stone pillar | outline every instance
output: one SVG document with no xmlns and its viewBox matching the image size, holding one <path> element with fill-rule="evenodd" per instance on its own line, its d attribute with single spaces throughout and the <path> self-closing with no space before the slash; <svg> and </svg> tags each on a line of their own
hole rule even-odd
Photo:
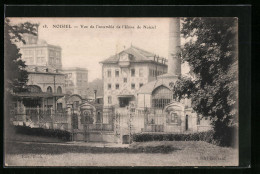
<svg viewBox="0 0 260 174">
<path fill-rule="evenodd" d="M 52 100 L 53 100 L 53 107 L 52 107 L 55 111 L 56 113 L 56 101 L 54 96 Z"/>
<path fill-rule="evenodd" d="M 50 108 L 51 113 L 50 118 L 51 116 L 51 121 L 50 128 L 52 128 L 53 130 L 54 124 L 54 114 L 53 107 Z"/>
<path fill-rule="evenodd" d="M 186 122 L 185 123 L 186 119 L 185 121 L 186 118 L 184 112 L 184 111 L 179 112 L 182 114 L 180 114 L 181 116 L 181 132 L 185 132 L 185 128 Z"/>
<path fill-rule="evenodd" d="M 82 119 L 84 120 L 82 120 L 83 122 L 83 125 L 81 122 L 81 117 L 80 112 L 78 115 L 77 113 L 78 119 L 78 129 L 83 130 L 85 122 L 85 117 L 84 115 Z"/>
<path fill-rule="evenodd" d="M 21 101 L 20 105 L 21 103 L 20 110 L 22 116 L 22 118 L 24 125 L 26 122 L 26 108 L 23 104 L 23 101 Z"/>
<path fill-rule="evenodd" d="M 40 110 L 39 106 L 37 106 L 37 123 L 39 126 L 39 120 Z"/>
<path fill-rule="evenodd" d="M 44 111 L 44 104 L 45 106 L 44 99 L 44 98 L 42 98 L 42 108 Z"/>
<path fill-rule="evenodd" d="M 69 107 L 67 107 L 67 120 L 68 126 L 68 130 L 72 130 L 72 115 L 71 108 Z"/>
</svg>

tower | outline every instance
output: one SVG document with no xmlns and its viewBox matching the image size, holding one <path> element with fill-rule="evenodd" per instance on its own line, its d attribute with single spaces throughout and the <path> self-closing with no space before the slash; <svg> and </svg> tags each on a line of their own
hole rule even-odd
<svg viewBox="0 0 260 174">
<path fill-rule="evenodd" d="M 179 55 L 178 57 L 178 55 L 180 51 L 180 18 L 170 18 L 169 25 L 169 38 L 168 63 L 168 73 L 172 75 L 180 76 L 181 74 L 181 60 Z"/>
<path fill-rule="evenodd" d="M 180 18 L 170 18 L 169 21 L 169 36 L 168 55 L 168 70 L 167 74 L 164 74 L 160 76 L 158 76 L 158 79 L 167 79 L 176 80 L 179 75 L 180 77 L 181 73 L 181 59 L 179 55 L 180 51 L 180 44 L 181 46 L 180 39 Z"/>
</svg>

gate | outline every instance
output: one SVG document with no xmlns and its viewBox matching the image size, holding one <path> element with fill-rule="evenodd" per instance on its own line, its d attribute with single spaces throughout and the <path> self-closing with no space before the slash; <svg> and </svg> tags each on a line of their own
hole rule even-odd
<svg viewBox="0 0 260 174">
<path fill-rule="evenodd" d="M 80 111 L 79 132 L 80 136 L 82 136 L 81 140 L 88 142 L 114 142 L 115 137 L 114 136 L 114 124 L 115 120 L 114 116 L 114 112 L 113 108 L 105 108 L 102 106 L 88 103 L 84 103 L 84 104 L 80 106 Z"/>
<path fill-rule="evenodd" d="M 72 116 L 72 127 L 73 131 L 74 129 L 78 129 L 78 115 L 75 113 L 73 113 Z"/>
</svg>

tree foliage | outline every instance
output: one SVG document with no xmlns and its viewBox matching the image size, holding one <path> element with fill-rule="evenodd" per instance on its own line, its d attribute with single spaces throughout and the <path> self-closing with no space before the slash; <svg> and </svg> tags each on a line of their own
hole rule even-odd
<svg viewBox="0 0 260 174">
<path fill-rule="evenodd" d="M 23 36 L 24 33 L 28 33 L 30 34 L 37 35 L 37 30 L 38 24 L 32 24 L 28 22 L 15 25 L 11 24 L 9 19 L 7 18 L 5 19 L 4 32 L 4 63 L 5 83 L 5 87 L 6 91 L 10 93 L 17 92 L 21 92 L 25 90 L 25 86 L 27 81 L 28 81 L 28 75 L 26 70 L 25 69 L 26 66 L 24 61 L 22 60 L 21 59 L 21 54 L 19 53 L 19 49 L 16 44 L 19 42 L 21 42 L 25 43 Z"/>
<path fill-rule="evenodd" d="M 174 84 L 174 90 L 176 97 L 181 98 L 188 97 L 192 99 L 193 108 L 197 113 L 210 118 L 216 132 L 216 138 L 220 138 L 224 136 L 225 132 L 225 128 L 229 127 L 237 122 L 238 108 L 238 67 L 237 34 L 237 18 L 183 18 L 183 24 L 181 32 L 187 41 L 182 49 L 181 53 L 183 62 L 188 62 L 191 70 L 192 77 L 182 77 Z"/>
</svg>

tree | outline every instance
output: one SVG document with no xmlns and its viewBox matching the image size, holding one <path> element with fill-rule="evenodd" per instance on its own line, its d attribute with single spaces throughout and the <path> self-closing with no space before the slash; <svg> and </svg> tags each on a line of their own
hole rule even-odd
<svg viewBox="0 0 260 174">
<path fill-rule="evenodd" d="M 233 137 L 230 131 L 231 127 L 237 123 L 238 107 L 238 66 L 237 33 L 237 18 L 184 18 L 181 32 L 187 41 L 181 51 L 181 54 L 183 62 L 188 62 L 191 70 L 191 77 L 181 77 L 174 85 L 174 91 L 177 98 L 182 98 L 187 97 L 191 99 L 193 109 L 204 117 L 208 117 L 211 119 L 215 134 L 214 135 L 215 140 L 219 141 L 220 145 L 229 145 L 228 140 Z"/>
<path fill-rule="evenodd" d="M 13 129 L 9 129 L 10 112 L 9 103 L 12 99 L 12 97 L 14 93 L 26 91 L 26 83 L 28 80 L 28 74 L 25 68 L 26 67 L 25 62 L 21 60 L 21 54 L 19 53 L 19 49 L 17 48 L 16 43 L 21 42 L 25 43 L 25 42 L 22 37 L 24 33 L 28 33 L 30 34 L 37 35 L 37 30 L 38 24 L 32 24 L 28 22 L 16 25 L 11 25 L 10 21 L 7 17 L 5 20 L 4 29 L 4 75 L 5 83 L 4 81 L 5 93 L 5 129 L 5 133 L 11 133 Z"/>
<path fill-rule="evenodd" d="M 20 92 L 22 92 L 26 90 L 25 86 L 28 80 L 28 76 L 27 72 L 25 68 L 26 67 L 25 62 L 21 60 L 21 53 L 20 55 L 19 50 L 17 47 L 16 43 L 21 42 L 25 43 L 23 36 L 24 33 L 28 33 L 30 34 L 37 35 L 37 32 L 38 24 L 32 24 L 28 22 L 19 24 L 17 25 L 12 25 L 11 26 L 10 21 L 7 17 L 5 20 L 4 31 L 4 62 L 5 84 L 5 88 L 7 93 Z"/>
</svg>

